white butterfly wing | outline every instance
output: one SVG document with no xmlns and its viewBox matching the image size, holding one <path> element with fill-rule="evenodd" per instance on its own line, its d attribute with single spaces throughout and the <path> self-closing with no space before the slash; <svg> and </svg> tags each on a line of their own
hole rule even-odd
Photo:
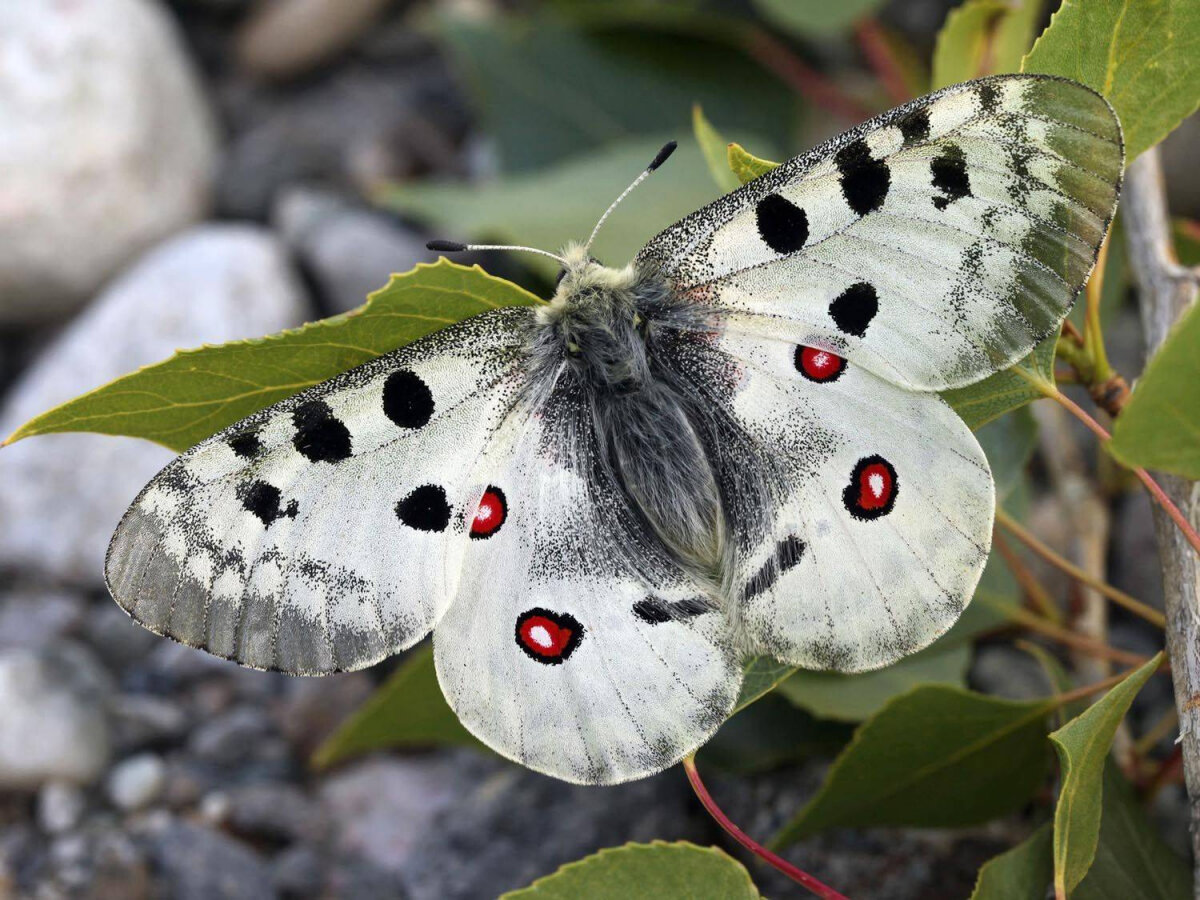
<svg viewBox="0 0 1200 900">
<path fill-rule="evenodd" d="M 612 784 L 647 775 L 672 765 L 707 741 L 733 708 L 741 681 L 740 655 L 733 647 L 724 610 L 705 587 L 692 579 L 663 553 L 600 464 L 588 409 L 579 396 L 559 390 L 534 412 L 514 417 L 496 437 L 478 470 L 474 487 L 484 498 L 479 520 L 486 525 L 466 553 L 456 598 L 434 631 L 435 665 L 445 697 L 466 727 L 499 753 L 534 769 L 575 783 Z"/>
<path fill-rule="evenodd" d="M 493 311 L 470 319 L 289 398 L 200 443 L 176 459 L 148 484 L 123 518 L 110 544 L 105 573 L 113 597 L 133 618 L 151 630 L 253 667 L 308 674 L 363 668 L 415 642 L 430 630 L 452 597 L 476 502 L 464 478 L 514 401 L 523 381 L 522 352 L 532 312 L 524 308 Z"/>
<path fill-rule="evenodd" d="M 658 265 L 681 294 L 728 313 L 731 327 L 833 351 L 893 383 L 921 391 L 963 386 L 1016 361 L 1058 327 L 1089 273 L 1114 210 L 1124 162 L 1120 127 L 1106 100 L 1078 83 L 1038 75 L 990 77 L 950 87 L 884 114 L 783 165 L 666 229 L 646 246 L 639 259 Z"/>
</svg>

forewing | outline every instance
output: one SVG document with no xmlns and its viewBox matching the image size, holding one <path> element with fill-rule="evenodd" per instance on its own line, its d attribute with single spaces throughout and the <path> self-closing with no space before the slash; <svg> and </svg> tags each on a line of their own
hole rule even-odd
<svg viewBox="0 0 1200 900">
<path fill-rule="evenodd" d="M 501 754 L 542 772 L 576 783 L 616 783 L 651 774 L 676 762 L 706 741 L 731 712 L 742 676 L 724 611 L 711 592 L 667 558 L 629 507 L 599 459 L 588 409 L 579 395 L 558 388 L 549 399 L 509 421 L 476 471 L 475 490 L 484 498 L 476 535 L 465 555 L 457 597 L 434 631 L 435 663 L 445 696 L 467 729 Z"/>
<path fill-rule="evenodd" d="M 990 547 L 994 491 L 987 460 L 965 423 L 937 396 L 900 389 L 858 365 L 816 349 L 732 331 L 719 335 L 689 335 L 678 342 L 670 358 L 706 401 L 713 421 L 704 432 L 723 436 L 709 442 L 736 547 L 728 591 L 745 649 L 807 668 L 854 672 L 883 667 L 929 644 L 953 624 L 973 595 Z M 745 491 L 747 471 L 756 473 L 759 483 Z"/>
<path fill-rule="evenodd" d="M 136 620 L 153 631 L 253 667 L 309 674 L 363 668 L 421 639 L 443 613 L 455 590 L 459 561 L 468 542 L 468 512 L 478 504 L 466 477 L 515 400 L 523 383 L 522 353 L 531 315 L 528 309 L 503 309 L 474 317 L 316 386 L 248 418 L 183 453 L 148 484 L 121 521 L 109 548 L 105 572 L 112 596 Z"/>
<path fill-rule="evenodd" d="M 968 384 L 1023 357 L 1040 340 L 1057 329 L 1089 273 L 1114 211 L 1124 161 L 1120 127 L 1106 100 L 1079 83 L 1043 76 L 1012 74 L 955 85 L 884 114 L 779 167 L 677 223 L 649 242 L 639 259 L 659 266 L 682 295 L 730 314 L 730 322 L 747 331 L 830 350 L 896 384 L 917 390 L 939 390 Z"/>
</svg>

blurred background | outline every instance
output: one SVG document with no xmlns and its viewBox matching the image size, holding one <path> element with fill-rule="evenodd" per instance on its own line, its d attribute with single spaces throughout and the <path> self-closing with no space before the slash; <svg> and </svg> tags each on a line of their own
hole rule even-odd
<svg viewBox="0 0 1200 900">
<path fill-rule="evenodd" d="M 693 136 L 694 109 L 758 157 L 787 158 L 875 113 L 928 90 L 936 40 L 953 0 L 689 2 L 318 0 L 0 0 L 0 432 L 6 435 L 35 414 L 181 348 L 261 335 L 355 308 L 394 273 L 431 259 L 427 238 L 514 240 L 550 249 L 586 235 L 597 216 L 668 138 L 681 140 L 678 154 L 615 214 L 596 247 L 602 261 L 619 265 L 660 228 L 723 192 Z M 399 663 L 313 681 L 248 671 L 139 630 L 106 595 L 102 580 L 104 546 L 126 504 L 172 454 L 134 439 L 74 434 L 40 437 L 0 450 L 0 895 L 40 898 L 488 897 L 520 886 L 598 848 L 658 838 L 721 841 L 678 770 L 611 790 L 569 787 L 462 746 L 380 753 L 315 772 L 309 756 Z M 1044 540 L 1151 604 L 1162 598 L 1148 503 L 1081 459 L 1073 427 L 1049 411 L 1027 421 L 1030 464 L 1018 459 L 1026 518 Z M 700 757 L 727 812 L 751 834 L 769 836 L 810 797 L 855 720 L 820 719 L 782 697 L 769 697 L 729 725 Z M 838 829 L 797 844 L 788 855 L 847 894 L 889 898 L 966 897 L 980 865 L 1025 834 L 1015 817 L 963 830 Z M 1040 696 L 1047 688 L 1037 663 L 1010 643 L 983 641 L 958 662 L 958 680 L 1002 696 Z M 1200 204 L 1196 121 L 1188 121 L 1163 146 L 1173 207 L 1191 241 Z M 1110 353 L 1118 371 L 1140 372 L 1140 339 L 1114 243 L 1109 279 Z M 547 296 L 555 274 L 529 259 L 487 253 L 468 259 Z M 1168 844 L 1187 852 L 1183 789 L 1171 783 L 1158 793 L 1152 812 Z M 1135 652 L 1153 654 L 1158 636 L 1116 613 L 1108 637 Z M 1138 698 L 1138 721 L 1157 722 L 1172 703 L 1165 678 Z M 798 890 L 759 866 L 754 879 L 772 897 Z M 1068 514 L 1062 498 L 1086 481 L 1089 501 Z M 1052 572 L 1038 572 L 1060 594 L 1071 592 Z M 1056 4 L 1050 0 L 1034 16 L 1038 31 Z M 997 588 L 1020 596 L 1011 577 Z"/>
</svg>

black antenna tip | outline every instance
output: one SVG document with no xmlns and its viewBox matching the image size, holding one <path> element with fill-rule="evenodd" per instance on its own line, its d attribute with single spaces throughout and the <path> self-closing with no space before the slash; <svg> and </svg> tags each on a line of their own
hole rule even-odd
<svg viewBox="0 0 1200 900">
<path fill-rule="evenodd" d="M 428 250 L 436 252 L 463 252 L 467 250 L 467 245 L 462 243 L 444 240 L 432 240 L 427 242 L 426 246 Z"/>
<path fill-rule="evenodd" d="M 676 149 L 678 145 L 676 141 L 671 141 L 664 145 L 647 168 L 646 172 L 652 172 L 662 165 L 672 154 Z"/>
</svg>

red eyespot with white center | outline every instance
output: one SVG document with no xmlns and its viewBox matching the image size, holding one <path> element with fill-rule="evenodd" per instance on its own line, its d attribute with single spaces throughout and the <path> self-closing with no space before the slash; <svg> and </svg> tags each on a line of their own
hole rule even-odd
<svg viewBox="0 0 1200 900">
<path fill-rule="evenodd" d="M 475 539 L 482 539 L 490 537 L 498 531 L 504 523 L 507 517 L 507 503 L 505 495 L 500 488 L 493 486 L 488 486 L 481 499 L 471 522 L 470 529 L 470 538 Z"/>
<path fill-rule="evenodd" d="M 559 665 L 568 658 L 579 644 L 584 632 L 583 626 L 573 616 L 563 613 L 557 613 L 541 608 L 535 608 L 522 613 L 517 619 L 515 633 L 517 643 L 527 656 L 536 661 L 548 665 Z"/>
<path fill-rule="evenodd" d="M 898 479 L 895 468 L 883 457 L 876 455 L 860 459 L 853 469 L 850 480 L 843 493 L 844 504 L 853 517 L 863 520 L 875 519 L 892 512 L 898 491 Z"/>
<path fill-rule="evenodd" d="M 798 345 L 795 351 L 794 363 L 797 370 L 808 380 L 820 383 L 835 381 L 845 369 L 846 360 L 826 350 L 806 346 Z"/>
</svg>

